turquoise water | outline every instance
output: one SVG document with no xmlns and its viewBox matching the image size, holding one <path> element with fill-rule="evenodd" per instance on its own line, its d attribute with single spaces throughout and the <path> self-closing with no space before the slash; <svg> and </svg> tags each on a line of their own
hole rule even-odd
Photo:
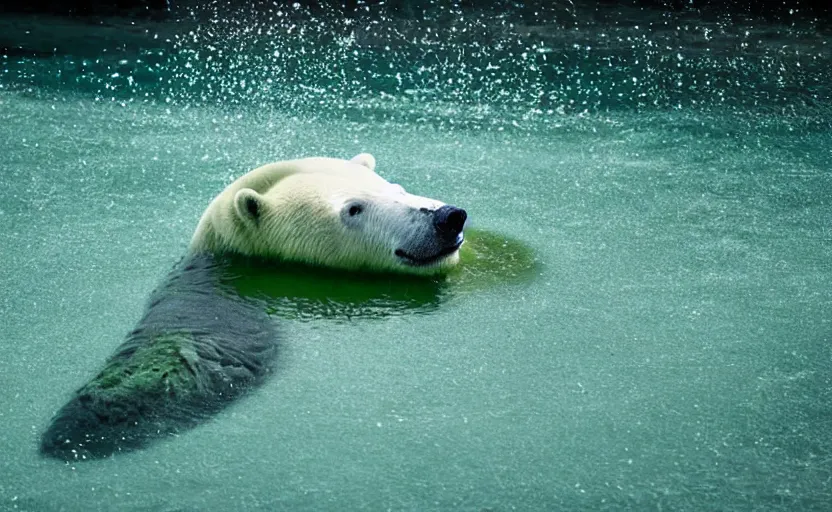
<svg viewBox="0 0 832 512">
<path fill-rule="evenodd" d="M 350 36 L 343 26 L 276 18 L 267 23 L 217 23 L 222 30 L 194 32 L 187 22 L 163 25 L 164 36 L 122 49 L 71 46 L 51 58 L 3 57 L 0 84 L 0 254 L 3 287 L 0 392 L 0 508 L 21 510 L 446 509 L 476 510 L 615 509 L 825 510 L 832 504 L 832 325 L 832 204 L 832 114 L 830 38 L 808 27 L 692 25 L 675 30 L 617 25 L 551 34 L 538 40 L 518 37 L 498 21 L 468 21 L 474 38 L 435 45 L 423 27 L 387 25 Z M 466 207 L 473 226 L 509 234 L 532 248 L 540 264 L 532 278 L 459 293 L 426 312 L 339 318 L 311 315 L 276 320 L 284 335 L 277 372 L 266 384 L 198 428 L 128 455 L 69 464 L 40 457 L 36 445 L 52 414 L 97 371 L 138 319 L 151 291 L 182 255 L 204 207 L 231 179 L 264 162 L 307 155 L 350 157 L 365 150 L 375 154 L 382 175 L 412 191 Z"/>
</svg>

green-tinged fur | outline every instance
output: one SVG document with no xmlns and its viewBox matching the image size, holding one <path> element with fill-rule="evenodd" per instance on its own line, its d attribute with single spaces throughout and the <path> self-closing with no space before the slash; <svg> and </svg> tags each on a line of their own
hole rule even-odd
<svg viewBox="0 0 832 512">
<path fill-rule="evenodd" d="M 197 356 L 193 348 L 193 340 L 187 333 L 174 333 L 157 335 L 140 347 L 127 359 L 114 359 L 93 379 L 80 390 L 79 394 L 88 394 L 99 399 L 112 400 L 137 394 L 160 397 L 167 396 L 172 397 L 177 395 L 181 397 L 196 391 L 198 386 L 194 366 Z"/>
</svg>

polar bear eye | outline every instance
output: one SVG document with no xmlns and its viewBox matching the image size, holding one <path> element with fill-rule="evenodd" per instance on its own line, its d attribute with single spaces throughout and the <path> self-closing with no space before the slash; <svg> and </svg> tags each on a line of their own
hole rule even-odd
<svg viewBox="0 0 832 512">
<path fill-rule="evenodd" d="M 365 211 L 366 205 L 360 201 L 350 201 L 342 207 L 340 214 L 342 221 L 349 226 L 358 227 L 361 223 L 362 213 Z"/>
</svg>

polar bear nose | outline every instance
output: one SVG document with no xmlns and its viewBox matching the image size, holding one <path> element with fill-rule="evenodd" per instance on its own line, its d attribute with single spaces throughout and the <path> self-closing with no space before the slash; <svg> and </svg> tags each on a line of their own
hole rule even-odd
<svg viewBox="0 0 832 512">
<path fill-rule="evenodd" d="M 467 214 L 465 210 L 451 205 L 445 205 L 435 211 L 433 223 L 439 233 L 449 237 L 454 237 L 462 231 L 464 224 L 467 218 Z"/>
</svg>

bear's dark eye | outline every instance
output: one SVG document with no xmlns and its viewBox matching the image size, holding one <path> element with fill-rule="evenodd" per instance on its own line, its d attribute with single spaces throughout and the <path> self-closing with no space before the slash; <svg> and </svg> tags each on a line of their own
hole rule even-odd
<svg viewBox="0 0 832 512">
<path fill-rule="evenodd" d="M 360 205 L 353 205 L 349 208 L 348 212 L 349 216 L 353 217 L 362 213 L 363 209 Z"/>
</svg>

